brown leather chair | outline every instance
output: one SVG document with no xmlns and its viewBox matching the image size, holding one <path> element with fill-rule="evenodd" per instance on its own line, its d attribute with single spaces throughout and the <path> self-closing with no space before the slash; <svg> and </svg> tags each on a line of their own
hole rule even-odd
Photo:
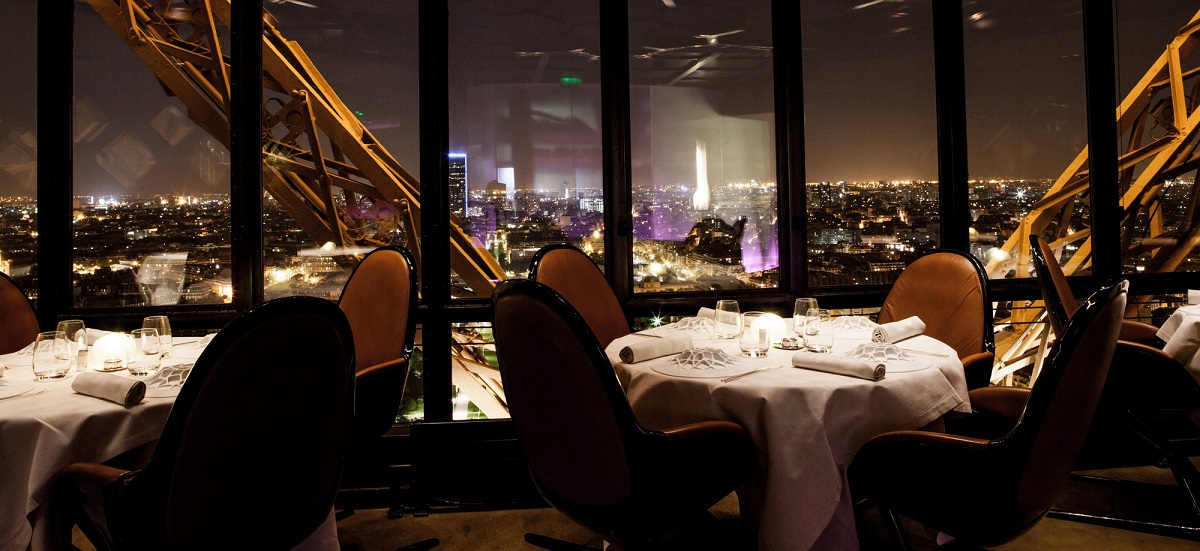
<svg viewBox="0 0 1200 551">
<path fill-rule="evenodd" d="M 6 274 L 0 273 L 0 327 L 5 327 L 0 333 L 0 354 L 7 354 L 18 351 L 33 343 L 39 331 L 39 325 L 33 308 L 27 297 L 15 282 Z"/>
<path fill-rule="evenodd" d="M 196 361 L 173 406 L 149 463 L 139 470 L 124 470 L 97 463 L 73 463 L 64 470 L 65 480 L 74 482 L 83 503 L 77 521 L 97 549 L 292 549 L 329 521 L 342 470 L 352 413 L 354 346 L 347 319 L 333 302 L 313 297 L 286 297 L 257 306 L 236 317 L 219 332 Z"/>
<path fill-rule="evenodd" d="M 580 524 L 627 549 L 657 549 L 664 537 L 693 518 L 703 518 L 711 506 L 729 494 L 751 475 L 756 465 L 756 451 L 743 427 L 724 421 L 700 422 L 658 431 L 639 425 L 602 346 L 580 313 L 563 297 L 549 287 L 533 280 L 513 279 L 501 283 L 492 294 L 495 305 L 493 331 L 498 361 L 515 430 L 536 486 L 548 503 Z M 588 549 L 529 533 L 525 540 L 548 549 Z"/>
<path fill-rule="evenodd" d="M 631 332 L 630 324 L 618 300 L 601 271 L 587 255 L 575 247 L 565 244 L 554 244 L 541 248 L 531 260 L 530 279 L 546 284 L 563 296 L 581 313 L 600 342 L 601 346 L 605 347 L 614 340 Z"/>
<path fill-rule="evenodd" d="M 1108 282 L 1084 303 L 1045 358 L 1039 378 L 1030 391 L 991 387 L 971 391 L 971 400 L 1006 404 L 1009 409 L 1017 412 L 1016 423 L 1007 433 L 993 438 L 979 438 L 935 432 L 905 431 L 886 433 L 872 438 L 856 454 L 847 473 L 854 494 L 879 507 L 895 536 L 905 542 L 895 515 L 902 515 L 955 538 L 955 547 L 1003 545 L 1026 531 L 1048 512 L 1067 482 L 1097 406 L 1115 347 L 1126 302 L 1127 281 Z"/>
<path fill-rule="evenodd" d="M 925 255 L 907 266 L 892 286 L 877 317 L 879 324 L 902 320 L 912 316 L 919 316 L 926 326 L 925 334 L 944 342 L 955 349 L 964 366 L 968 389 L 989 386 L 993 367 L 995 350 L 992 306 L 988 298 L 986 272 L 980 262 L 971 255 L 959 251 L 944 249 Z"/>
<path fill-rule="evenodd" d="M 348 278 L 337 304 L 345 315 L 353 332 L 356 358 L 354 423 L 356 440 L 380 437 L 393 426 L 400 406 L 414 343 L 417 279 L 411 254 L 401 247 L 383 246 L 366 254 Z"/>
</svg>

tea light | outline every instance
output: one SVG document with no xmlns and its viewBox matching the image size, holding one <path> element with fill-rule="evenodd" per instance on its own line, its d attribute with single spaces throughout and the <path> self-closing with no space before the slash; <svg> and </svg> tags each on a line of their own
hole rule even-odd
<svg viewBox="0 0 1200 551">
<path fill-rule="evenodd" d="M 760 329 L 766 329 L 769 333 L 770 337 L 770 341 L 772 345 L 780 344 L 783 338 L 788 336 L 788 332 L 786 322 L 779 315 L 767 313 L 754 321 L 749 329 L 752 331 L 756 331 Z"/>
<path fill-rule="evenodd" d="M 88 368 L 94 371 L 114 371 L 126 368 L 127 364 L 129 351 L 134 345 L 134 341 L 128 334 L 112 333 L 99 338 L 90 348 L 87 355 L 87 362 Z"/>
</svg>

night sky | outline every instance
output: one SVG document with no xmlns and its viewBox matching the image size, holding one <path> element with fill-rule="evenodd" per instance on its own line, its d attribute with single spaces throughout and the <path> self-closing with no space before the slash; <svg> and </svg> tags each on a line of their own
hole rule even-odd
<svg viewBox="0 0 1200 551">
<path fill-rule="evenodd" d="M 808 181 L 937 178 L 929 1 L 824 1 L 802 3 L 806 124 L 806 166 Z M 1055 178 L 1086 143 L 1080 1 L 1046 0 L 970 0 L 964 1 L 970 173 L 973 178 Z M 83 3 L 76 3 L 76 194 L 228 192 L 228 155 L 189 121 L 117 36 Z M 286 36 L 301 43 L 352 109 L 361 109 L 372 132 L 409 170 L 417 174 L 416 2 L 378 2 L 363 0 L 306 0 L 317 7 L 268 3 Z M 523 2 L 452 2 L 452 46 L 478 58 L 465 69 L 452 68 L 452 82 L 464 86 L 557 79 L 557 72 L 584 72 L 584 86 L 594 86 L 599 63 L 586 56 L 599 54 L 594 2 L 530 0 Z M 33 194 L 32 137 L 36 136 L 35 1 L 0 0 L 5 32 L 0 33 L 5 100 L 0 106 L 0 195 Z M 720 39 L 723 44 L 750 47 L 770 44 L 764 1 L 675 0 L 673 9 L 660 0 L 632 1 L 632 36 L 658 48 L 689 48 L 701 41 L 682 32 L 711 34 L 746 29 Z M 1119 86 L 1123 95 L 1200 6 L 1196 0 L 1118 1 Z M 757 82 L 746 76 L 745 101 L 714 101 L 714 109 L 723 115 L 751 119 L 769 116 L 769 95 L 751 90 Z M 519 57 L 515 51 L 583 52 L 546 57 L 537 74 L 539 57 Z M 494 22 L 473 32 L 465 24 L 481 21 L 481 14 Z M 741 97 L 720 83 L 712 87 L 733 98 Z"/>
</svg>

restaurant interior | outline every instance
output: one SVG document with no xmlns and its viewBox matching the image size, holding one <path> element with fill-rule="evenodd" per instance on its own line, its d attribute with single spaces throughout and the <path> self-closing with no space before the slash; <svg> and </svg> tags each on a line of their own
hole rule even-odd
<svg viewBox="0 0 1200 551">
<path fill-rule="evenodd" d="M 0 0 L 0 91 L 0 471 L 0 550 L 223 548 L 376 549 L 1194 549 L 1200 537 L 1200 140 L 1200 2 L 1193 0 L 414 0 Z"/>
</svg>

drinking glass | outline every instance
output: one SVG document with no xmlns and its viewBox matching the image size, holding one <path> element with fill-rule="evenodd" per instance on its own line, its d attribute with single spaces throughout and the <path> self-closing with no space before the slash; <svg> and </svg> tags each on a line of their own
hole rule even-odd
<svg viewBox="0 0 1200 551">
<path fill-rule="evenodd" d="M 817 298 L 807 297 L 796 298 L 793 315 L 793 330 L 796 335 L 802 338 L 804 337 L 804 333 L 805 317 L 810 309 L 818 308 Z"/>
<path fill-rule="evenodd" d="M 831 315 L 827 309 L 819 308 L 814 308 L 807 311 L 804 326 L 806 346 L 810 351 L 826 353 L 831 351 L 834 339 L 834 332 Z"/>
<path fill-rule="evenodd" d="M 742 322 L 740 314 L 739 306 L 736 300 L 718 300 L 715 309 L 715 330 L 716 338 L 721 339 L 731 339 L 736 337 L 741 333 L 742 327 Z"/>
<path fill-rule="evenodd" d="M 172 343 L 172 334 L 169 322 L 168 317 L 164 315 L 152 315 L 144 318 L 142 328 L 153 328 L 157 330 L 159 338 L 161 353 L 163 357 L 169 357 Z"/>
<path fill-rule="evenodd" d="M 128 366 L 129 373 L 134 376 L 140 376 L 149 375 L 157 371 L 160 366 L 161 358 L 161 349 L 160 338 L 156 328 L 135 329 L 131 333 L 134 343 Z"/>
<path fill-rule="evenodd" d="M 65 377 L 69 371 L 73 360 L 69 355 L 70 345 L 63 331 L 50 331 L 38 333 L 35 339 L 32 361 L 32 367 L 35 380 L 40 381 L 48 381 L 61 379 Z"/>
<path fill-rule="evenodd" d="M 68 356 L 73 364 L 77 363 L 79 358 L 80 352 L 87 350 L 86 331 L 83 320 L 73 319 L 59 321 L 55 330 L 64 332 L 69 343 L 69 349 Z"/>
<path fill-rule="evenodd" d="M 763 357 L 769 352 L 771 344 L 770 330 L 767 323 L 755 323 L 764 319 L 766 312 L 756 311 L 749 311 L 742 315 L 742 324 L 744 328 L 739 337 L 739 347 L 743 356 L 752 357 Z"/>
</svg>

